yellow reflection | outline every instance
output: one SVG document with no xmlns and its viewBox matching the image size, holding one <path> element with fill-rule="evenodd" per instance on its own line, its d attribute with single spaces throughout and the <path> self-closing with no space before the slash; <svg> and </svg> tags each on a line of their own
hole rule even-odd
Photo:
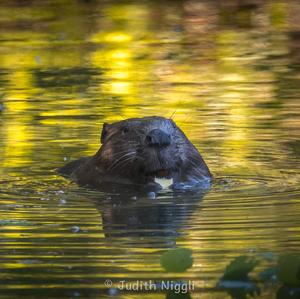
<svg viewBox="0 0 300 299">
<path fill-rule="evenodd" d="M 101 91 L 107 94 L 123 96 L 123 99 L 127 101 L 134 97 L 135 92 L 132 82 L 135 78 L 134 77 L 134 66 L 133 55 L 127 44 L 122 44 L 111 49 L 107 48 L 97 50 L 91 57 L 91 61 L 95 67 L 103 67 L 107 70 L 104 75 L 107 81 L 101 86 Z"/>
<path fill-rule="evenodd" d="M 12 101 L 7 101 L 7 107 L 12 111 L 17 111 L 27 109 L 28 105 L 27 101 L 23 101 L 28 99 L 32 93 L 33 95 L 32 88 L 32 77 L 29 71 L 21 70 L 16 69 L 18 70 L 13 71 L 8 75 L 8 79 L 10 83 L 14 88 L 9 90 L 7 98 L 12 99 Z"/>
<path fill-rule="evenodd" d="M 124 43 L 129 42 L 132 40 L 132 36 L 126 33 L 120 32 L 113 32 L 109 33 L 98 33 L 91 37 L 91 41 L 96 43 L 99 42 L 107 42 L 120 43 Z"/>
<path fill-rule="evenodd" d="M 31 146 L 30 141 L 30 134 L 28 131 L 28 126 L 19 122 L 8 122 L 5 128 L 5 141 L 4 156 L 3 161 L 1 167 L 16 167 L 25 165 L 30 163 L 30 157 L 29 159 Z"/>
<path fill-rule="evenodd" d="M 113 59 L 119 60 L 120 59 L 128 59 L 130 57 L 130 53 L 127 49 L 127 52 L 126 50 L 122 50 L 118 49 L 118 50 L 111 51 L 109 54 L 109 56 Z"/>
<path fill-rule="evenodd" d="M 118 80 L 124 80 L 129 78 L 130 76 L 130 72 L 128 70 L 124 69 L 122 70 L 110 70 L 106 72 L 107 77 Z"/>
<path fill-rule="evenodd" d="M 3 131 L 4 131 L 3 167 L 14 167 L 23 166 L 30 163 L 30 157 L 32 145 L 30 141 L 31 134 L 29 129 L 28 122 L 30 118 L 28 111 L 31 107 L 30 101 L 28 101 L 33 93 L 31 73 L 22 69 L 20 70 L 17 69 L 10 72 L 7 79 L 14 88 L 9 89 L 6 93 L 5 112 L 4 116 L 7 115 L 5 119 Z"/>
<path fill-rule="evenodd" d="M 117 95 L 126 95 L 131 94 L 131 84 L 128 82 L 114 81 L 116 82 L 111 82 L 111 83 L 104 86 L 104 91 L 108 93 L 111 93 Z"/>
<path fill-rule="evenodd" d="M 247 55 L 248 59 L 239 60 L 238 57 L 244 57 L 246 52 L 251 46 L 251 36 L 235 31 L 230 31 L 226 30 L 220 32 L 218 38 L 218 51 L 219 65 L 218 72 L 219 74 L 218 79 L 221 84 L 221 90 L 220 99 L 227 116 L 223 124 L 227 128 L 222 147 L 227 160 L 230 167 L 244 167 L 248 169 L 255 166 L 250 164 L 252 163 L 250 158 L 252 150 L 256 144 L 255 130 L 249 129 L 255 127 L 255 123 L 253 103 L 255 101 L 267 100 L 269 95 L 262 87 L 261 92 L 262 96 L 257 99 L 256 87 L 256 83 L 251 83 L 265 79 L 253 67 L 253 62 L 260 57 Z M 256 45 L 252 41 L 253 52 L 254 54 Z M 233 56 L 237 59 L 228 59 Z"/>
</svg>

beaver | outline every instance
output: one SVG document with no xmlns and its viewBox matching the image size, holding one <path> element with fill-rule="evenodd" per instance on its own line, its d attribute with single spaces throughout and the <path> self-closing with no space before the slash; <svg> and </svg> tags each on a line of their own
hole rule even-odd
<svg viewBox="0 0 300 299">
<path fill-rule="evenodd" d="M 143 189 L 157 191 L 162 187 L 154 180 L 157 178 L 163 178 L 172 179 L 172 184 L 170 187 L 175 190 L 187 189 L 196 186 L 206 186 L 210 183 L 212 176 L 206 164 L 198 151 L 172 119 L 168 119 L 163 117 L 153 116 L 152 117 L 132 118 L 120 121 L 112 124 L 104 123 L 101 135 L 101 146 L 94 156 L 81 158 L 71 162 L 59 169 L 59 173 L 71 176 L 72 179 L 80 185 L 87 186 L 100 189 L 108 186 L 108 184 L 119 184 L 129 186 L 134 186 Z"/>
</svg>

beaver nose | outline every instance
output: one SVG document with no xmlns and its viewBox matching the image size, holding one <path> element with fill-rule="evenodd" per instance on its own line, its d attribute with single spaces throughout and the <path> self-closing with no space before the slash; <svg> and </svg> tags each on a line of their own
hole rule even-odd
<svg viewBox="0 0 300 299">
<path fill-rule="evenodd" d="M 170 135 L 159 129 L 154 129 L 147 134 L 146 139 L 146 144 L 147 142 L 148 146 L 155 147 L 165 147 L 171 144 L 171 139 Z"/>
</svg>

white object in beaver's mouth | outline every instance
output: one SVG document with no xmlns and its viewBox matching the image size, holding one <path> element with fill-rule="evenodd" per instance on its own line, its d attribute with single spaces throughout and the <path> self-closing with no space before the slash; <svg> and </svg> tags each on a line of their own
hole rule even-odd
<svg viewBox="0 0 300 299">
<path fill-rule="evenodd" d="M 169 187 L 169 186 L 173 184 L 173 178 L 161 178 L 155 177 L 155 182 L 161 185 L 163 189 L 165 189 Z"/>
</svg>

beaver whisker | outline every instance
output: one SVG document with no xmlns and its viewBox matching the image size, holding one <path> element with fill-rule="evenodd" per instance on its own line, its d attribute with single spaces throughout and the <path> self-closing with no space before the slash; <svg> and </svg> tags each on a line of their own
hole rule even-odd
<svg viewBox="0 0 300 299">
<path fill-rule="evenodd" d="M 194 161 L 191 157 L 187 157 L 187 161 L 193 165 L 193 166 L 198 167 L 199 165 L 195 163 L 197 161 Z"/>
<path fill-rule="evenodd" d="M 121 161 L 108 171 L 109 173 L 113 173 L 113 171 L 118 170 L 120 172 L 125 169 L 123 168 L 127 165 L 128 165 L 129 162 L 133 162 L 133 161 L 132 157 L 130 157 L 126 159 Z"/>
<path fill-rule="evenodd" d="M 110 159 L 111 161 L 110 157 L 113 157 L 113 161 L 111 162 L 115 163 L 118 159 L 121 159 L 123 155 L 128 153 L 128 149 L 120 151 L 112 152 L 108 148 L 106 151 L 106 149 L 101 152 L 101 155 L 102 153 L 100 160 L 99 158 L 100 163 L 102 163 L 107 164 Z M 111 164 L 110 166 L 112 166 Z"/>
<path fill-rule="evenodd" d="M 119 155 L 117 154 L 128 152 L 128 148 L 123 147 L 125 148 L 120 147 L 122 148 L 118 149 L 118 151 L 114 151 L 114 155 Z M 133 147 L 131 150 L 135 150 L 134 146 L 133 146 L 129 143 L 125 144 L 128 146 L 129 145 Z M 109 148 L 108 151 L 111 151 Z"/>
<path fill-rule="evenodd" d="M 132 157 L 128 157 L 128 158 L 121 161 L 116 165 L 115 166 L 110 172 L 111 173 L 113 169 L 115 172 L 116 168 L 120 174 L 129 173 L 131 169 L 132 168 L 128 168 L 128 164 L 133 163 L 135 159 Z M 124 169 L 126 169 L 125 173 L 124 170 Z"/>
<path fill-rule="evenodd" d="M 109 168 L 107 168 L 107 171 L 111 171 L 117 164 L 118 166 L 119 161 L 123 161 L 121 160 L 130 155 L 132 156 L 135 155 L 135 152 L 130 152 L 126 154 L 125 154 L 116 160 L 111 164 Z"/>
<path fill-rule="evenodd" d="M 115 168 L 116 168 L 117 166 L 119 171 L 123 171 L 124 169 L 129 163 L 134 161 L 133 157 L 129 157 L 126 159 L 121 161 L 117 164 Z M 122 167 L 119 166 L 122 165 Z"/>
<path fill-rule="evenodd" d="M 128 156 L 132 156 L 135 155 L 136 152 L 134 151 L 129 152 L 127 151 L 123 151 L 122 153 L 118 154 L 119 155 L 114 154 L 114 159 L 112 163 L 108 169 L 112 168 L 114 165 L 115 164 L 117 163 L 124 158 Z"/>
<path fill-rule="evenodd" d="M 117 158 L 124 154 L 124 153 L 128 153 L 128 149 L 124 149 L 126 150 L 114 152 L 114 157 Z M 130 152 L 133 153 L 133 151 Z"/>
<path fill-rule="evenodd" d="M 119 158 L 125 153 L 125 154 L 129 152 L 129 150 L 127 149 L 117 151 L 113 152 L 110 152 L 112 151 L 108 149 L 106 150 L 105 150 L 101 153 L 105 155 L 106 152 L 108 155 L 112 155 L 114 159 L 113 159 L 114 161 Z M 133 152 L 135 151 L 130 151 Z"/>
<path fill-rule="evenodd" d="M 191 157 L 190 158 L 189 156 L 187 161 L 191 163 L 193 167 L 193 171 L 198 174 L 202 176 L 205 174 L 199 169 L 200 166 L 194 162 L 193 161 Z"/>
</svg>

